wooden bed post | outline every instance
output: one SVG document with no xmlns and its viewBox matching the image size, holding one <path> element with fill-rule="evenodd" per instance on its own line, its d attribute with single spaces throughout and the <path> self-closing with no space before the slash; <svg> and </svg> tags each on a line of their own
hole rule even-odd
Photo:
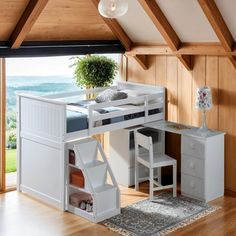
<svg viewBox="0 0 236 236">
<path fill-rule="evenodd" d="M 5 117 L 6 113 L 6 78 L 5 63 L 5 59 L 1 58 L 0 59 L 0 191 L 5 191 L 5 146 L 5 137 L 6 139 L 5 131 L 6 133 L 5 126 L 5 121 L 6 121 Z"/>
</svg>

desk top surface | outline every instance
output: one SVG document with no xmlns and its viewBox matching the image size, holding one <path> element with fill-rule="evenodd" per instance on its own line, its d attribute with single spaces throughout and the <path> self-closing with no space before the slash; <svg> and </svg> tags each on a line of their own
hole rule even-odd
<svg viewBox="0 0 236 236">
<path fill-rule="evenodd" d="M 180 124 L 178 123 L 161 120 L 162 121 L 158 121 L 144 124 L 143 126 L 169 132 L 178 134 L 183 135 L 195 137 L 200 138 L 209 138 L 218 135 L 224 135 L 225 133 L 223 132 L 212 130 L 209 129 L 207 132 L 201 132 L 198 127 L 189 126 Z"/>
</svg>

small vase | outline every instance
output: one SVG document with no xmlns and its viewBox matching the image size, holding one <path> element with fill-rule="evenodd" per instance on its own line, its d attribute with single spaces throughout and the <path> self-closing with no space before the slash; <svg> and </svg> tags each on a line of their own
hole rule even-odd
<svg viewBox="0 0 236 236">
<path fill-rule="evenodd" d="M 87 94 L 86 97 L 87 100 L 92 100 L 96 98 L 96 94 L 94 93 L 90 93 L 92 94 Z M 93 89 L 93 87 L 87 86 L 86 89 Z"/>
<path fill-rule="evenodd" d="M 206 124 L 206 111 L 204 108 L 202 111 L 202 124 L 200 128 L 199 127 L 199 132 L 204 133 L 209 131 Z"/>
</svg>

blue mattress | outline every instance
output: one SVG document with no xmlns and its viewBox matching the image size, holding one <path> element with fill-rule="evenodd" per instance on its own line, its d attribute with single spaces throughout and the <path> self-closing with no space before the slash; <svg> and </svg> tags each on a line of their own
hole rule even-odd
<svg viewBox="0 0 236 236">
<path fill-rule="evenodd" d="M 83 130 L 88 128 L 88 119 L 86 114 L 79 112 L 78 112 L 67 110 L 67 133 Z"/>
<path fill-rule="evenodd" d="M 84 113 L 75 111 L 67 110 L 67 133 L 88 129 L 88 116 L 85 114 Z M 102 124 L 104 125 L 111 124 L 119 122 L 124 121 L 124 116 L 119 116 L 121 117 L 116 117 L 109 119 L 107 119 L 103 120 Z M 110 107 L 112 108 L 108 108 L 97 111 L 102 114 L 117 111 L 120 109 Z"/>
</svg>

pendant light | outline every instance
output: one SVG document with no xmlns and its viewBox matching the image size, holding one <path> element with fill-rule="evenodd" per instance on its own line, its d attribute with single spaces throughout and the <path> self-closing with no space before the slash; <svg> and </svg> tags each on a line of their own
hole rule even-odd
<svg viewBox="0 0 236 236">
<path fill-rule="evenodd" d="M 117 18 L 125 14 L 128 10 L 128 0 L 100 0 L 99 5 L 98 3 L 98 8 L 99 12 L 103 17 L 110 18 Z"/>
</svg>

